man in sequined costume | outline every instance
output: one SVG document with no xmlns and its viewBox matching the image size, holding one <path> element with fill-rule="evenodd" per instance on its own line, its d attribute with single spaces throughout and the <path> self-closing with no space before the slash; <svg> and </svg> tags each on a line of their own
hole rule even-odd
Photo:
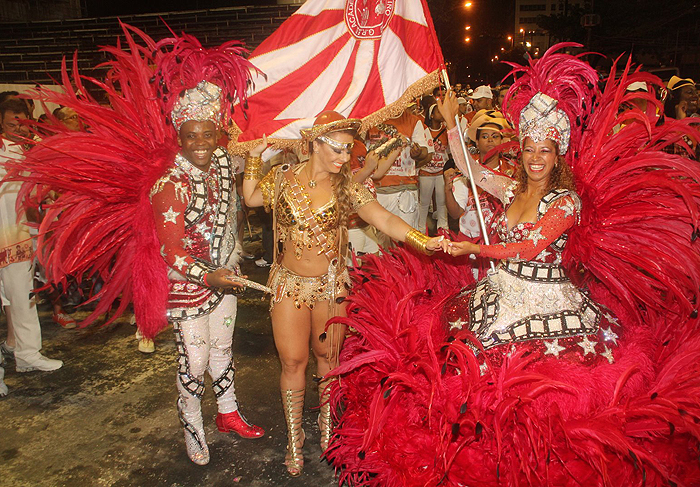
<svg viewBox="0 0 700 487">
<path fill-rule="evenodd" d="M 205 438 L 200 403 L 204 392 L 204 372 L 209 371 L 218 406 L 217 425 L 221 432 L 234 431 L 244 438 L 259 438 L 265 433 L 262 429 L 247 422 L 239 412 L 234 387 L 235 371 L 232 354 L 232 341 L 238 301 L 231 289 L 238 286 L 229 277 L 239 273 L 238 258 L 242 247 L 236 240 L 236 193 L 234 175 L 228 153 L 217 144 L 221 116 L 220 89 L 212 83 L 202 82 L 194 88 L 185 92 L 173 109 L 172 116 L 181 149 L 175 158 L 174 165 L 156 183 L 150 193 L 162 254 L 169 267 L 170 290 L 167 315 L 174 328 L 178 353 L 177 387 L 179 391 L 178 410 L 183 427 L 188 455 L 195 464 L 204 465 L 209 462 L 209 453 Z"/>
</svg>

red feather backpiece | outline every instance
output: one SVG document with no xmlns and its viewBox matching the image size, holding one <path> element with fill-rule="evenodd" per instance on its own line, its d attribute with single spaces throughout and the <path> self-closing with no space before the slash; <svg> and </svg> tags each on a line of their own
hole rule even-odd
<svg viewBox="0 0 700 487">
<path fill-rule="evenodd" d="M 380 257 L 364 256 L 362 267 L 353 271 L 354 286 L 348 301 L 347 317 L 335 319 L 352 328 L 335 373 L 340 379 L 331 393 L 338 427 L 325 455 L 336 468 L 341 484 L 380 486 L 624 486 L 700 485 L 700 329 L 697 318 L 700 263 L 696 235 L 700 184 L 698 164 L 667 152 L 671 143 L 684 144 L 682 135 L 699 136 L 686 122 L 657 119 L 653 89 L 647 97 L 650 107 L 646 114 L 637 109 L 619 113 L 619 105 L 641 95 L 624 93 L 633 80 L 658 85 L 659 80 L 647 74 L 629 72 L 629 65 L 620 79 L 610 78 L 601 92 L 588 67 L 582 73 L 560 72 L 571 84 L 569 101 L 558 105 L 566 111 L 588 110 L 576 139 L 572 133 L 571 162 L 583 204 L 580 224 L 570 231 L 566 254 L 570 276 L 588 289 L 598 303 L 609 308 L 622 325 L 614 360 L 579 361 L 552 357 L 530 342 L 495 347 L 485 352 L 472 332 L 448 330 L 441 313 L 447 299 L 472 282 L 467 260 L 456 261 L 447 256 L 418 257 L 406 249 L 394 249 Z M 572 57 L 555 53 L 555 49 L 533 64 L 528 76 L 544 83 Z M 513 90 L 554 93 L 532 88 L 523 79 Z"/>
<path fill-rule="evenodd" d="M 243 52 L 237 43 L 231 42 L 211 51 L 205 49 L 191 36 L 174 36 L 158 43 L 136 28 L 122 24 L 127 46 L 102 47 L 113 59 L 104 64 L 110 69 L 104 81 L 80 75 L 74 62 L 72 79 L 63 60 L 62 93 L 39 87 L 32 96 L 43 103 L 50 102 L 74 109 L 87 129 L 71 133 L 59 123 L 36 125 L 46 136 L 27 152 L 24 160 L 7 164 L 10 179 L 25 181 L 18 203 L 25 208 L 34 205 L 53 190 L 61 196 L 49 206 L 39 229 L 37 254 L 50 283 L 64 283 L 69 275 L 79 280 L 99 274 L 105 284 L 88 302 L 95 302 L 95 309 L 80 325 L 87 326 L 112 308 L 118 299 L 119 305 L 105 325 L 117 318 L 133 300 L 137 323 L 145 337 L 153 337 L 167 325 L 165 314 L 169 286 L 166 263 L 161 256 L 149 194 L 154 183 L 172 165 L 178 147 L 175 130 L 169 121 L 170 109 L 182 90 L 194 87 L 201 80 L 219 84 L 226 99 L 244 98 L 252 65 L 242 57 Z M 85 82 L 104 91 L 110 105 L 101 105 L 86 91 Z"/>
</svg>

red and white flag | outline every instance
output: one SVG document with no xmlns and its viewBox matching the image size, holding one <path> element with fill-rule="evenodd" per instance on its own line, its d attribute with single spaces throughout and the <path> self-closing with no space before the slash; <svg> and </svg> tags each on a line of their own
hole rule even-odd
<svg viewBox="0 0 700 487">
<path fill-rule="evenodd" d="M 235 110 L 231 148 L 237 152 L 250 147 L 266 133 L 271 143 L 279 147 L 291 146 L 300 139 L 300 129 L 310 127 L 318 114 L 325 110 L 335 110 L 347 117 L 362 119 L 365 128 L 401 113 L 412 98 L 438 85 L 443 58 L 425 0 L 309 0 L 252 53 L 250 61 L 267 76 L 253 74 L 255 86 L 248 98 L 248 110 Z"/>
</svg>

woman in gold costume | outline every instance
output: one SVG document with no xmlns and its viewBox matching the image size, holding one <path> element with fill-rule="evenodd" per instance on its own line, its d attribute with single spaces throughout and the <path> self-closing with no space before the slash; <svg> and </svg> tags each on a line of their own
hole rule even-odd
<svg viewBox="0 0 700 487">
<path fill-rule="evenodd" d="M 317 365 L 317 375 L 320 379 L 338 364 L 338 355 L 346 332 L 343 326 L 334 324 L 325 329 L 328 320 L 345 312 L 342 298 L 350 287 L 350 279 L 345 265 L 347 249 L 347 217 L 355 212 L 364 220 L 398 241 L 404 242 L 425 254 L 440 249 L 441 237 L 431 238 L 419 232 L 381 206 L 362 183 L 353 182 L 349 162 L 355 135 L 360 126 L 360 120 L 345 118 L 336 112 L 328 111 L 319 115 L 310 129 L 302 131 L 302 143 L 308 146 L 310 157 L 307 162 L 291 166 L 283 164 L 261 179 L 261 155 L 266 147 L 266 141 L 251 150 L 246 162 L 243 189 L 246 204 L 253 207 L 263 205 L 267 211 L 272 210 L 275 230 L 275 254 L 282 241 L 282 249 L 271 268 L 268 285 L 274 292 L 270 305 L 273 333 L 282 368 L 280 384 L 288 431 L 288 443 L 285 464 L 290 475 L 300 476 L 303 466 L 302 449 L 305 437 L 302 427 L 302 417 L 310 343 Z M 330 381 L 321 379 L 318 384 L 320 405 L 318 423 L 321 434 L 321 449 L 326 450 L 332 432 L 330 404 Z"/>
</svg>

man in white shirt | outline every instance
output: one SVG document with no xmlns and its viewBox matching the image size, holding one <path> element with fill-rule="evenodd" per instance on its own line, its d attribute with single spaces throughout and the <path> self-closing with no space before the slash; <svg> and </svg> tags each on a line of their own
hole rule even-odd
<svg viewBox="0 0 700 487">
<path fill-rule="evenodd" d="M 63 365 L 62 361 L 47 358 L 38 351 L 42 348 L 41 331 L 35 300 L 29 297 L 33 287 L 32 259 L 33 255 L 31 238 L 23 218 L 18 216 L 15 207 L 21 182 L 4 182 L 0 187 L 0 280 L 3 290 L 3 296 L 9 304 L 5 309 L 7 313 L 8 331 L 8 343 L 3 345 L 5 350 L 14 350 L 17 372 L 40 371 L 50 371 L 58 369 Z M 2 130 L 2 146 L 0 150 L 0 163 L 10 159 L 22 158 L 24 150 L 23 141 L 29 134 L 28 128 L 19 121 L 28 118 L 27 104 L 22 100 L 10 99 L 0 104 L 0 126 Z M 5 177 L 5 170 L 0 165 L 0 178 Z"/>
</svg>

